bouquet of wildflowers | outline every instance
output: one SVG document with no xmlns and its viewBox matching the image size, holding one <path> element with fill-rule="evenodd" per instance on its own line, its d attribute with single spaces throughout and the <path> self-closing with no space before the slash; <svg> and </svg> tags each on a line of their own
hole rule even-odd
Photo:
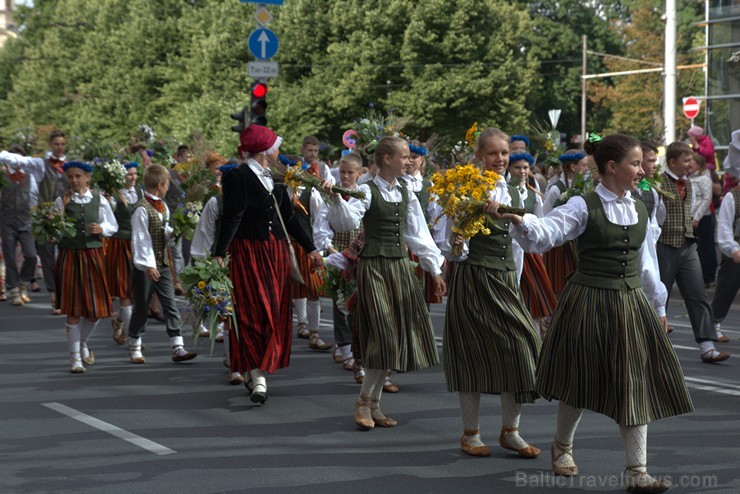
<svg viewBox="0 0 740 494">
<path fill-rule="evenodd" d="M 188 202 L 183 205 L 182 203 L 172 212 L 170 220 L 170 225 L 173 229 L 173 235 L 175 238 L 184 237 L 189 240 L 192 240 L 194 232 L 197 227 L 203 207 L 203 203 L 199 201 Z"/>
<path fill-rule="evenodd" d="M 186 286 L 186 298 L 188 305 L 184 317 L 186 323 L 191 325 L 193 329 L 193 338 L 197 340 L 201 323 L 209 330 L 211 335 L 211 352 L 215 344 L 216 328 L 219 323 L 231 320 L 232 330 L 236 328 L 236 321 L 231 296 L 233 285 L 229 278 L 228 257 L 224 259 L 223 267 L 210 257 L 205 259 L 195 259 L 194 264 L 185 268 L 179 277 Z"/>
<path fill-rule="evenodd" d="M 585 174 L 579 173 L 573 180 L 571 184 L 566 191 L 563 192 L 558 200 L 557 206 L 567 203 L 570 198 L 576 196 L 581 196 L 594 190 L 595 185 L 590 174 Z"/>
<path fill-rule="evenodd" d="M 271 170 L 276 179 L 280 180 L 288 187 L 297 190 L 303 187 L 313 187 L 321 193 L 325 200 L 329 201 L 329 197 L 321 186 L 321 179 L 307 172 L 300 166 L 296 165 L 288 168 L 285 173 L 274 167 Z M 342 187 L 333 186 L 332 190 L 339 194 L 361 199 L 365 197 L 364 192 L 354 190 L 350 190 Z"/>
<path fill-rule="evenodd" d="M 345 314 L 349 314 L 351 310 L 353 297 L 357 290 L 357 282 L 355 278 L 354 270 L 347 269 L 341 270 L 331 266 L 326 266 L 325 269 L 320 271 L 320 275 L 322 279 L 324 293 L 335 301 L 339 309 Z"/>
<path fill-rule="evenodd" d="M 92 176 L 92 183 L 94 187 L 110 195 L 114 195 L 124 187 L 125 181 L 126 170 L 123 164 L 117 159 L 103 161 L 97 162 L 94 166 Z"/>
<path fill-rule="evenodd" d="M 443 173 L 439 172 L 433 175 L 431 179 L 434 185 L 429 188 L 429 192 L 437 196 L 437 202 L 442 208 L 443 213 L 452 223 L 452 232 L 453 238 L 449 240 L 453 247 L 452 254 L 459 257 L 462 253 L 462 246 L 455 245 L 454 237 L 459 235 L 468 240 L 479 233 L 486 235 L 491 233 L 487 225 L 487 218 L 482 209 L 489 197 L 488 193 L 496 187 L 496 182 L 501 179 L 500 175 L 491 171 L 482 171 L 472 163 L 452 168 Z M 499 205 L 499 212 L 523 215 L 525 210 L 504 205 Z"/>
<path fill-rule="evenodd" d="M 64 237 L 72 237 L 76 234 L 75 225 L 75 220 L 54 207 L 54 203 L 49 202 L 40 204 L 34 208 L 32 216 L 32 235 L 41 243 L 52 244 L 56 244 Z"/>
</svg>

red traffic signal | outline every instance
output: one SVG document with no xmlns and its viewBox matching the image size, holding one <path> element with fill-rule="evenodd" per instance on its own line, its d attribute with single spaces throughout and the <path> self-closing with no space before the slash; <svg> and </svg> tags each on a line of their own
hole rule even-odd
<svg viewBox="0 0 740 494">
<path fill-rule="evenodd" d="M 251 93 L 252 97 L 261 99 L 265 97 L 268 91 L 267 85 L 262 83 L 254 83 L 251 89 Z"/>
</svg>

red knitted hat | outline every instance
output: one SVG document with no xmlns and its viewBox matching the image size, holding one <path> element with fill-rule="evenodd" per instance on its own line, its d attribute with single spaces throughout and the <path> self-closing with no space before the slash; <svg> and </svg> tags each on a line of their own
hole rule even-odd
<svg viewBox="0 0 740 494">
<path fill-rule="evenodd" d="M 240 145 L 237 149 L 240 155 L 244 152 L 251 154 L 263 153 L 270 154 L 274 153 L 278 149 L 282 142 L 282 138 L 277 135 L 274 131 L 266 127 L 253 124 L 245 129 L 240 135 Z"/>
</svg>

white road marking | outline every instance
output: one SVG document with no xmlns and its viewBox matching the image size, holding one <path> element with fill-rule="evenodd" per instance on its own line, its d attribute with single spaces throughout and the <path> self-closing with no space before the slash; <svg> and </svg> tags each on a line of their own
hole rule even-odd
<svg viewBox="0 0 740 494">
<path fill-rule="evenodd" d="M 79 411 L 56 402 L 42 403 L 42 405 L 87 425 L 124 440 L 134 445 L 158 455 L 166 455 L 175 453 L 177 452 L 157 443 L 98 419 Z"/>
<path fill-rule="evenodd" d="M 690 381 L 696 382 L 702 384 L 710 385 L 715 386 L 723 386 L 733 388 L 740 390 L 740 385 L 726 382 L 725 381 L 713 380 L 715 381 L 700 378 L 692 377 L 685 377 L 685 380 Z"/>
</svg>

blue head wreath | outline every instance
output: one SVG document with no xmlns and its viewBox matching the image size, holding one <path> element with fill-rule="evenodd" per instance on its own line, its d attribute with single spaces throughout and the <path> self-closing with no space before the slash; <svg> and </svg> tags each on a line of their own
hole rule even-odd
<svg viewBox="0 0 740 494">
<path fill-rule="evenodd" d="M 223 174 L 225 174 L 237 167 L 237 163 L 227 163 L 221 166 L 217 169 Z"/>
<path fill-rule="evenodd" d="M 297 165 L 298 163 L 289 159 L 287 156 L 281 154 L 278 158 L 279 160 L 283 165 L 291 167 Z"/>
<path fill-rule="evenodd" d="M 417 146 L 410 143 L 409 144 L 409 149 L 411 154 L 416 154 L 420 156 L 425 156 L 428 154 L 428 150 L 425 147 L 421 146 Z"/>
<path fill-rule="evenodd" d="M 124 168 L 128 170 L 129 169 L 133 168 L 137 168 L 139 167 L 139 163 L 135 161 L 131 162 L 124 163 Z"/>
<path fill-rule="evenodd" d="M 65 163 L 62 168 L 64 172 L 71 168 L 78 168 L 82 170 L 87 173 L 92 173 L 93 170 L 93 166 L 87 163 L 82 162 L 78 161 L 72 161 Z"/>
<path fill-rule="evenodd" d="M 528 162 L 530 166 L 534 165 L 535 160 L 534 159 L 529 153 L 516 153 L 511 155 L 510 154 L 509 161 L 510 164 L 515 162 L 518 161 L 524 160 Z"/>
<path fill-rule="evenodd" d="M 511 142 L 517 141 L 521 141 L 525 143 L 526 147 L 529 148 L 530 146 L 530 140 L 524 135 L 513 135 L 511 138 Z"/>
<path fill-rule="evenodd" d="M 582 152 L 578 152 L 574 153 L 568 153 L 560 155 L 558 159 L 561 163 L 570 162 L 577 162 L 585 158 L 586 154 Z"/>
</svg>

